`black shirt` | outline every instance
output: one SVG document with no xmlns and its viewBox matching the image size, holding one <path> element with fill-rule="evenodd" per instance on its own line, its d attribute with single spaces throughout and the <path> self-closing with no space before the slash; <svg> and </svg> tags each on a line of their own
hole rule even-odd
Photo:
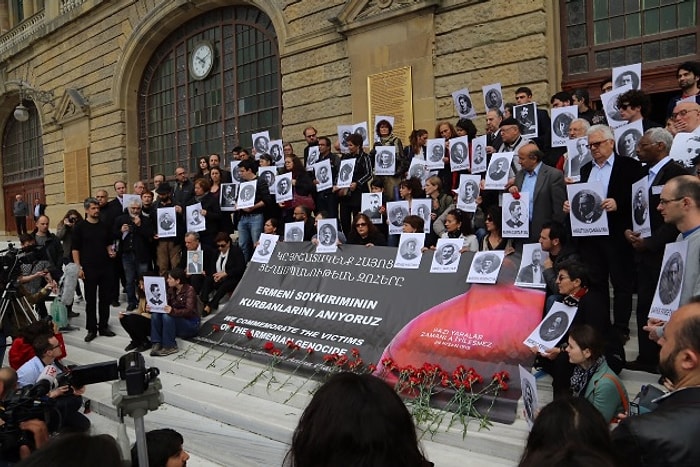
<svg viewBox="0 0 700 467">
<path fill-rule="evenodd" d="M 73 229 L 72 238 L 72 250 L 77 250 L 80 254 L 80 262 L 81 266 L 103 267 L 109 259 L 107 248 L 112 242 L 111 232 L 106 223 L 102 222 L 92 223 L 86 221 L 77 223 Z"/>
</svg>

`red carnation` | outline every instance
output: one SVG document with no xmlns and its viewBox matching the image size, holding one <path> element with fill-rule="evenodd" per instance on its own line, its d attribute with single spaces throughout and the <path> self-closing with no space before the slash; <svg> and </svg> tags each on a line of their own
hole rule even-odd
<svg viewBox="0 0 700 467">
<path fill-rule="evenodd" d="M 359 357 L 360 353 L 359 349 L 356 348 L 352 348 L 351 351 L 352 356 L 356 358 Z"/>
<path fill-rule="evenodd" d="M 253 339 L 253 335 L 251 330 L 249 328 L 245 333 L 246 338 L 251 339 Z"/>
<path fill-rule="evenodd" d="M 314 351 L 315 350 L 311 347 L 308 347 L 306 350 L 307 354 L 312 354 Z"/>
<path fill-rule="evenodd" d="M 275 348 L 274 343 L 270 341 L 266 341 L 263 347 L 263 348 L 265 351 L 270 352 Z"/>
<path fill-rule="evenodd" d="M 219 325 L 214 324 L 213 326 L 212 324 L 212 332 L 216 333 L 219 329 Z"/>
<path fill-rule="evenodd" d="M 512 197 L 516 200 L 519 200 L 521 197 L 520 193 L 516 191 L 512 193 Z"/>
<path fill-rule="evenodd" d="M 280 349 L 274 348 L 271 350 L 271 354 L 274 356 L 279 356 L 283 353 L 282 352 Z"/>
</svg>

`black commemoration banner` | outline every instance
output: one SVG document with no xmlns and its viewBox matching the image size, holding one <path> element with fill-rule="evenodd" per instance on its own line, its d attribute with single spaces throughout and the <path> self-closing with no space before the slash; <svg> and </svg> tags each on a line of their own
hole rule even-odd
<svg viewBox="0 0 700 467">
<path fill-rule="evenodd" d="M 531 365 L 534 357 L 523 341 L 541 320 L 544 298 L 543 291 L 522 288 L 512 285 L 521 261 L 518 255 L 506 256 L 496 285 L 466 284 L 466 278 L 474 253 L 462 253 L 457 273 L 429 273 L 433 252 L 424 252 L 419 269 L 394 269 L 395 248 L 340 245 L 336 254 L 318 254 L 311 243 L 277 243 L 269 264 L 249 263 L 245 275 L 227 305 L 203 327 L 196 339 L 201 342 L 248 350 L 252 353 L 264 354 L 264 344 L 271 342 L 284 353 L 278 364 L 291 369 L 301 366 L 313 371 L 323 365 L 324 357 L 331 354 L 350 357 L 356 348 L 365 364 L 374 363 L 379 367 L 375 373 L 395 382 L 397 376 L 386 371 L 379 362 L 390 357 L 399 368 L 411 365 L 419 369 L 424 363 L 437 364 L 450 373 L 459 365 L 473 368 L 487 379 L 495 372 L 505 370 L 512 375 L 510 390 L 500 393 L 490 415 L 493 420 L 512 424 L 520 392 L 517 364 Z M 290 354 L 285 346 L 289 339 L 302 348 L 296 354 Z M 235 323 L 236 327 L 230 332 L 212 332 L 214 328 L 223 329 Z"/>
</svg>

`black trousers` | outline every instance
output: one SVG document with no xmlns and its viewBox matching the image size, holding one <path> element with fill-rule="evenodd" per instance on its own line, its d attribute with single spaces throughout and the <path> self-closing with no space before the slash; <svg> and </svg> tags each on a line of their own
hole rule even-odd
<svg viewBox="0 0 700 467">
<path fill-rule="evenodd" d="M 128 334 L 133 342 L 140 344 L 148 343 L 150 339 L 151 320 L 143 315 L 135 314 L 128 314 L 124 315 L 120 315 L 120 323 L 124 329 Z"/>
<path fill-rule="evenodd" d="M 215 282 L 212 277 L 207 277 L 206 279 L 200 296 L 203 302 L 213 308 L 217 308 L 219 303 L 223 296 L 234 291 L 239 282 L 237 278 L 228 276 L 219 282 Z M 213 290 L 214 294 L 213 296 L 209 301 L 209 296 Z"/>
<path fill-rule="evenodd" d="M 111 264 L 100 267 L 83 265 L 83 270 L 85 275 L 84 282 L 85 289 L 84 293 L 86 304 L 86 327 L 89 332 L 94 332 L 107 327 L 110 314 L 110 304 L 115 296 L 113 274 L 113 268 Z"/>
</svg>

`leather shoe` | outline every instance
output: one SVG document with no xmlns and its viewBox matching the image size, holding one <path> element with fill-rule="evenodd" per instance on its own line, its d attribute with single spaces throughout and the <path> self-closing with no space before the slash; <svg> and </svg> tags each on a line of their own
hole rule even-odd
<svg viewBox="0 0 700 467">
<path fill-rule="evenodd" d="M 102 336 L 108 337 L 112 337 L 116 336 L 116 334 L 108 328 L 104 328 L 99 330 L 99 334 Z"/>
<path fill-rule="evenodd" d="M 659 374 L 658 365 L 644 362 L 639 360 L 635 360 L 630 362 L 625 363 L 625 369 L 636 371 L 641 371 L 653 374 Z"/>
<path fill-rule="evenodd" d="M 118 307 L 120 306 L 120 302 L 117 300 L 113 300 L 115 301 L 111 302 L 111 306 L 114 307 Z"/>
<path fill-rule="evenodd" d="M 128 352 L 137 349 L 139 346 L 139 344 L 134 341 L 132 341 L 123 349 Z"/>
<path fill-rule="evenodd" d="M 89 331 L 85 338 L 84 337 L 85 342 L 90 342 L 96 338 L 97 337 L 97 333 L 93 331 Z"/>
<path fill-rule="evenodd" d="M 79 313 L 71 311 L 69 311 L 67 315 L 68 318 L 72 318 L 79 317 L 80 315 Z"/>
</svg>

